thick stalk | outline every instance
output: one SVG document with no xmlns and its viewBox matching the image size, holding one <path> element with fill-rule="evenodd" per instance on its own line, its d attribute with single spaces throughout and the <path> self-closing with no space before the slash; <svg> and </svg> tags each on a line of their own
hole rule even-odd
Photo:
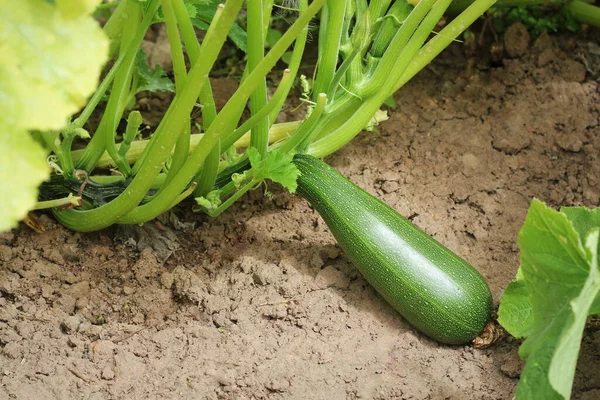
<svg viewBox="0 0 600 400">
<path fill-rule="evenodd" d="M 212 190 L 218 175 L 221 156 L 221 151 L 220 140 L 219 140 L 207 156 L 199 176 L 195 181 L 197 185 L 194 191 L 194 196 L 204 196 Z"/>
<path fill-rule="evenodd" d="M 248 0 L 247 5 L 247 32 L 248 30 L 247 67 L 248 71 L 252 72 L 264 57 L 265 34 L 263 30 L 264 25 L 263 4 L 263 0 Z M 264 118 L 252 128 L 251 135 L 251 146 L 257 149 L 262 157 L 266 154 L 268 146 L 268 131 L 270 123 L 269 118 Z M 266 76 L 262 80 L 250 98 L 250 107 L 251 115 L 254 115 L 266 106 L 267 102 Z"/>
<path fill-rule="evenodd" d="M 140 21 L 142 9 L 140 4 L 132 0 L 126 0 L 125 15 L 128 17 L 123 26 L 120 48 L 120 54 L 125 55 L 123 66 L 118 70 L 113 83 L 106 109 L 96 132 L 96 134 L 104 137 L 105 146 L 108 153 L 114 160 L 118 168 L 123 175 L 129 176 L 131 172 L 130 166 L 123 157 L 119 154 L 115 141 L 116 129 L 121 118 L 125 105 L 126 100 L 131 90 L 131 82 L 135 67 L 135 53 L 127 51 L 135 39 L 136 33 L 140 25 Z"/>
<path fill-rule="evenodd" d="M 118 51 L 121 38 L 122 29 L 128 17 L 126 11 L 126 5 L 127 1 L 124 0 L 119 2 L 119 3 L 105 24 L 103 28 L 104 31 L 110 41 L 109 50 L 109 58 L 113 58 L 117 51 Z"/>
<path fill-rule="evenodd" d="M 550 4 L 563 4 L 569 1 L 567 0 L 497 0 L 496 6 L 502 7 L 523 6 L 543 5 Z M 449 13 L 457 13 L 461 12 L 474 3 L 474 0 L 454 0 L 448 10 Z"/>
<path fill-rule="evenodd" d="M 269 131 L 269 140 L 270 144 L 283 140 L 290 136 L 298 128 L 302 121 L 292 121 L 284 123 L 274 124 Z M 123 152 L 126 156 L 129 163 L 132 164 L 136 162 L 149 144 L 150 139 L 143 139 L 134 141 L 130 143 L 130 147 L 127 152 Z M 244 135 L 232 145 L 235 149 L 248 148 L 250 143 L 250 133 L 246 130 L 241 132 Z M 113 160 L 106 152 L 99 160 L 97 164 L 97 168 L 110 168 L 114 167 Z M 194 150 L 200 142 L 204 134 L 192 134 L 190 140 L 190 152 Z M 83 150 L 76 150 L 71 152 L 73 160 L 77 161 L 82 156 Z M 239 132 L 240 128 L 246 124 L 246 123 L 239 128 L 235 130 Z M 123 141 L 120 146 L 124 145 Z"/>
<path fill-rule="evenodd" d="M 191 62 L 195 63 L 199 56 L 200 52 L 200 46 L 197 40 L 195 32 L 184 4 L 182 0 L 174 0 L 173 4 L 176 16 L 187 52 Z M 202 120 L 205 131 L 212 123 L 217 116 L 216 106 L 208 76 L 199 96 L 199 101 L 202 106 Z M 196 181 L 197 183 L 196 191 L 204 190 L 205 186 L 210 185 L 210 181 L 216 178 L 216 170 L 218 170 L 218 164 L 220 157 L 220 150 L 216 146 L 211 151 L 201 171 L 200 175 Z"/>
<path fill-rule="evenodd" d="M 284 79 L 282 79 L 277 90 L 282 92 L 282 96 L 278 100 L 270 114 L 269 119 L 271 122 L 275 122 L 284 105 L 299 70 L 300 64 L 303 56 L 308 34 L 308 25 L 298 37 L 294 43 L 294 48 L 287 71 L 290 71 L 289 77 L 284 84 Z M 304 12 L 308 6 L 307 0 L 300 0 L 298 5 L 300 13 Z M 274 101 L 275 95 L 274 95 L 269 104 Z M 285 71 L 284 73 L 284 77 L 285 79 Z"/>
<path fill-rule="evenodd" d="M 163 165 L 177 139 L 177 133 L 181 132 L 182 128 L 194 105 L 205 80 L 201 78 L 206 76 L 212 67 L 242 4 L 243 0 L 229 0 L 226 6 L 220 6 L 206 34 L 201 50 L 202 56 L 192 68 L 188 76 L 188 80 L 184 90 L 177 95 L 170 106 L 166 116 L 162 121 L 152 138 L 149 145 L 152 149 L 145 158 L 144 164 L 132 181 L 127 190 L 111 202 L 96 209 L 81 211 L 70 210 L 56 213 L 57 219 L 66 226 L 71 229 L 79 231 L 89 231 L 101 229 L 113 224 L 138 205 L 144 197 L 161 171 Z M 171 202 L 182 191 L 180 189 L 175 197 L 171 198 Z"/>
<path fill-rule="evenodd" d="M 379 19 L 384 16 L 388 9 L 392 1 L 393 0 L 370 0 L 367 11 L 369 15 L 369 23 L 372 28 L 379 20 Z"/>
<path fill-rule="evenodd" d="M 374 95 L 362 103 L 357 101 L 354 107 L 347 108 L 343 113 L 339 112 L 334 118 L 347 119 L 348 122 L 340 125 L 333 124 L 333 131 L 310 145 L 307 152 L 318 157 L 322 157 L 334 152 L 347 143 L 361 130 L 356 127 L 364 127 L 388 96 L 393 92 L 388 83 L 387 87 L 383 87 Z M 392 74 L 388 78 L 389 82 L 397 82 L 408 64 L 434 27 L 451 0 L 439 0 L 424 19 L 402 53 L 400 54 L 396 64 L 392 70 Z M 471 18 L 475 19 L 480 16 L 493 4 L 493 0 L 477 0 L 473 7 L 462 21 L 452 33 L 457 36 L 470 25 L 468 22 Z M 434 38 L 446 36 L 440 34 Z M 452 37 L 447 39 L 452 41 Z"/>
<path fill-rule="evenodd" d="M 289 83 L 291 80 L 291 71 L 287 68 L 284 73 L 279 86 L 270 101 L 260 110 L 230 134 L 223 138 L 222 139 L 222 144 L 225 149 L 233 145 L 254 126 L 271 114 L 274 109 L 280 104 L 282 100 L 284 101 L 289 89 Z M 271 134 L 269 130 L 268 138 L 269 142 L 271 138 Z M 251 146 L 251 136 L 248 146 Z"/>
<path fill-rule="evenodd" d="M 447 47 L 467 28 L 485 13 L 496 1 L 494 0 L 477 0 L 453 20 L 427 43 L 411 61 L 390 93 L 394 93 L 398 90 L 426 66 Z"/>
<path fill-rule="evenodd" d="M 247 77 L 219 114 L 202 139 L 199 146 L 194 150 L 181 170 L 165 190 L 161 191 L 152 201 L 137 208 L 119 221 L 121 223 L 140 223 L 154 218 L 167 210 L 174 196 L 178 194 L 188 185 L 204 162 L 209 152 L 231 124 L 232 119 L 236 116 L 240 104 L 244 104 L 260 83 L 265 75 L 269 72 L 322 6 L 325 0 L 316 0 L 311 3 L 306 12 L 300 15 L 294 24 L 290 27 L 251 73 Z"/>
<path fill-rule="evenodd" d="M 173 0 L 173 6 L 186 50 L 191 63 L 195 64 L 200 54 L 200 45 L 196 37 L 195 31 L 188 14 L 183 0 Z M 207 81 L 204 85 L 199 97 L 200 104 L 202 105 L 202 117 L 205 131 L 215 118 L 217 113 L 214 99 L 210 83 L 207 77 Z"/>
<path fill-rule="evenodd" d="M 305 120 L 292 137 L 291 137 L 279 147 L 279 151 L 283 153 L 289 152 L 297 148 L 302 152 L 310 141 L 310 136 L 315 132 L 315 128 L 325 109 L 327 100 L 327 96 L 324 92 L 318 96 L 316 104 L 308 118 Z"/>
<path fill-rule="evenodd" d="M 128 63 L 128 60 L 133 60 L 148 28 L 152 22 L 154 15 L 160 4 L 159 0 L 151 0 L 151 2 L 146 10 L 141 26 L 138 28 L 134 38 L 129 45 L 127 51 L 123 56 L 123 60 L 115 71 L 115 77 L 121 70 L 133 68 L 133 61 Z M 87 146 L 83 155 L 76 166 L 76 168 L 91 171 L 94 167 L 96 162 L 102 155 L 106 149 L 106 140 L 104 134 L 108 129 L 99 129 Z M 105 113 L 110 112 L 108 104 Z M 116 113 L 116 110 L 112 110 L 111 113 Z M 113 108 L 119 104 L 113 104 Z M 114 81 L 112 86 L 115 87 Z"/>
<path fill-rule="evenodd" d="M 321 23 L 326 25 L 320 29 L 319 42 L 318 72 L 314 83 L 313 90 L 315 97 L 320 93 L 327 93 L 336 70 L 341 40 L 347 1 L 331 0 L 327 0 L 326 13 L 324 13 L 326 20 L 321 19 Z"/>
<path fill-rule="evenodd" d="M 172 0 L 161 0 L 162 7 L 165 19 L 167 33 L 171 54 L 175 79 L 176 92 L 182 91 L 185 83 L 187 73 L 184 58 L 177 22 L 172 2 Z M 187 122 L 177 140 L 167 176 L 167 183 L 172 179 L 184 164 L 189 152 L 191 130 L 189 117 L 187 117 Z"/>
<path fill-rule="evenodd" d="M 571 13 L 576 20 L 582 23 L 594 26 L 600 29 L 600 7 L 595 6 L 579 0 L 574 0 L 566 5 L 567 10 Z"/>
<path fill-rule="evenodd" d="M 427 14 L 433 7 L 436 0 L 421 0 L 402 25 L 392 40 L 387 50 L 382 57 L 375 70 L 371 75 L 366 77 L 358 90 L 359 94 L 362 98 L 369 97 L 377 92 L 381 92 L 382 86 L 389 81 L 390 77 L 393 73 L 400 56 L 404 51 L 406 46 L 416 31 Z"/>
</svg>

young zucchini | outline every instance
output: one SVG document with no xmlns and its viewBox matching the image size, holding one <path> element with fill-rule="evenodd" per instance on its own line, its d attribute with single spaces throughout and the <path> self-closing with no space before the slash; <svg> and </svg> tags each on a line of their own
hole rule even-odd
<svg viewBox="0 0 600 400">
<path fill-rule="evenodd" d="M 343 250 L 366 279 L 387 302 L 415 327 L 436 341 L 448 344 L 461 344 L 469 342 L 479 335 L 491 317 L 492 299 L 489 288 L 483 277 L 472 266 L 401 216 L 390 207 L 361 189 L 319 159 L 306 155 L 296 155 L 293 161 L 302 174 L 298 179 L 297 193 L 308 201 L 323 218 Z"/>
</svg>

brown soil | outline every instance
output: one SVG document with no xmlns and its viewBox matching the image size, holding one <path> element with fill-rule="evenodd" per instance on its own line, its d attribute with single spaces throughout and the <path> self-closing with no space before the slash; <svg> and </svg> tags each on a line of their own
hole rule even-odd
<svg viewBox="0 0 600 400">
<path fill-rule="evenodd" d="M 272 186 L 275 196 L 272 202 L 256 190 L 216 220 L 182 211 L 159 224 L 146 224 L 144 229 L 113 228 L 94 234 L 73 234 L 42 215 L 48 231 L 38 235 L 23 227 L 0 238 L 0 399 L 355 399 L 512 399 L 521 368 L 515 340 L 506 340 L 489 349 L 441 346 L 415 331 L 367 285 L 336 247 L 323 221 L 305 202 Z M 472 72 L 458 45 L 397 94 L 398 107 L 377 134 L 365 133 L 327 160 L 340 171 L 475 265 L 489 281 L 496 304 L 518 268 L 517 234 L 531 199 L 536 196 L 552 205 L 598 205 L 600 193 L 599 83 L 586 79 L 584 64 L 577 61 L 572 41 L 560 46 L 543 35 L 522 59 L 504 60 L 504 67 Z M 573 398 L 600 399 L 600 329 L 591 327 L 585 332 Z"/>
</svg>

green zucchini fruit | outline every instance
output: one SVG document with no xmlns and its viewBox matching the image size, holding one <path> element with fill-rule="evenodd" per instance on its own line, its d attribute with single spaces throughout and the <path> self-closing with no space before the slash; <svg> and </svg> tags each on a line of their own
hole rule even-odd
<svg viewBox="0 0 600 400">
<path fill-rule="evenodd" d="M 298 182 L 297 193 L 309 202 L 324 220 L 342 249 L 360 272 L 382 297 L 416 328 L 438 342 L 449 344 L 463 344 L 471 341 L 480 334 L 491 317 L 492 299 L 488 285 L 482 275 L 469 264 L 386 205 L 351 182 L 321 160 L 308 155 L 299 154 L 294 157 L 294 163 L 301 172 Z"/>
</svg>

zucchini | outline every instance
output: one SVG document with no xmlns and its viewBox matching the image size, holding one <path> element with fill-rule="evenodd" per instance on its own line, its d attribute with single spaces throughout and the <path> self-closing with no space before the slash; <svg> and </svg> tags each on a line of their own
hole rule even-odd
<svg viewBox="0 0 600 400">
<path fill-rule="evenodd" d="M 324 162 L 309 155 L 299 154 L 294 157 L 294 163 L 301 172 L 298 182 L 297 193 L 309 202 L 325 221 L 342 249 L 360 272 L 382 297 L 416 328 L 438 342 L 449 344 L 463 344 L 471 341 L 480 334 L 491 317 L 492 299 L 488 285 L 482 275 L 469 264 L 400 215 L 390 207 L 361 189 Z"/>
</svg>

